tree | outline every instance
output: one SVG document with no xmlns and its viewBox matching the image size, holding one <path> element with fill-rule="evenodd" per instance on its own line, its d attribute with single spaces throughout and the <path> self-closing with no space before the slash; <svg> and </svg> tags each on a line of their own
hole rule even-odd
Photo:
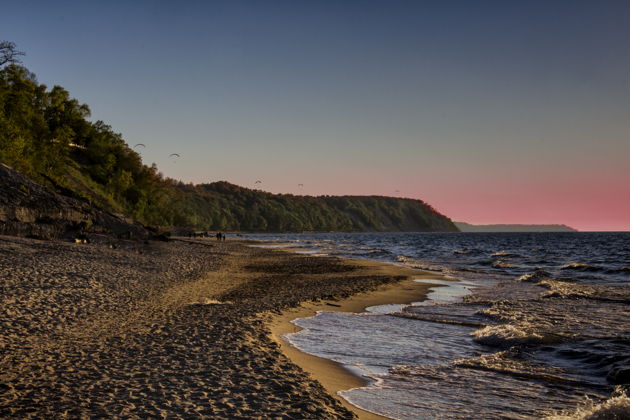
<svg viewBox="0 0 630 420">
<path fill-rule="evenodd" d="M 25 53 L 17 50 L 15 43 L 7 41 L 0 41 L 0 66 L 10 63 L 11 64 L 16 64 L 20 63 L 18 56 L 22 56 L 26 54 Z"/>
</svg>

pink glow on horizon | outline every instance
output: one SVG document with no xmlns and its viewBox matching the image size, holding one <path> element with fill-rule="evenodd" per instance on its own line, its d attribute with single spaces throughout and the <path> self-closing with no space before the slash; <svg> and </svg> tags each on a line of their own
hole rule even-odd
<svg viewBox="0 0 630 420">
<path fill-rule="evenodd" d="M 454 220 L 477 224 L 564 224 L 581 231 L 630 231 L 630 185 L 622 179 L 617 178 L 612 180 L 593 180 L 589 182 L 579 181 L 571 183 L 549 181 L 542 185 L 525 185 L 513 190 L 497 187 L 493 189 L 488 186 L 462 191 L 460 187 L 440 191 L 436 190 L 417 195 Z"/>
<path fill-rule="evenodd" d="M 385 195 L 421 199 L 452 220 L 476 224 L 563 224 L 581 231 L 630 231 L 630 182 L 630 174 L 621 166 L 610 165 L 608 167 L 579 171 L 559 170 L 537 171 L 530 174 L 526 171 L 502 171 L 503 176 L 471 171 L 467 174 L 463 174 L 454 169 L 438 176 L 432 175 L 430 171 L 418 171 L 417 178 L 407 178 L 402 173 L 398 179 L 388 179 L 385 174 L 376 172 L 359 176 L 350 175 L 316 186 L 306 182 L 306 190 L 289 191 L 295 194 L 324 195 Z"/>
<path fill-rule="evenodd" d="M 569 160 L 539 155 L 529 159 L 496 158 L 486 162 L 477 162 L 465 156 L 459 160 L 453 158 L 448 165 L 427 158 L 418 163 L 414 159 L 386 162 L 382 155 L 372 160 L 363 160 L 358 164 L 346 159 L 322 161 L 315 164 L 288 159 L 268 162 L 264 171 L 247 173 L 248 166 L 232 167 L 230 175 L 221 179 L 253 189 L 255 179 L 262 179 L 263 183 L 254 187 L 270 192 L 317 196 L 322 195 L 378 195 L 421 199 L 452 220 L 478 224 L 563 224 L 581 231 L 630 231 L 630 176 L 624 157 L 620 154 L 612 158 L 607 155 L 582 154 Z M 195 178 L 194 182 L 209 182 Z"/>
<path fill-rule="evenodd" d="M 500 185 L 493 188 L 488 184 L 466 188 L 451 182 L 436 183 L 422 189 L 402 188 L 397 192 L 380 188 L 376 192 L 366 184 L 350 188 L 330 185 L 318 191 L 291 191 L 295 194 L 320 195 L 382 195 L 421 199 L 452 220 L 476 224 L 562 224 L 581 231 L 630 231 L 630 186 L 618 179 L 601 184 L 594 182 L 587 184 L 578 182 L 571 184 L 549 182 L 545 185 L 522 185 L 511 190 Z M 307 188 L 314 188 L 307 184 Z M 600 185 L 607 185 L 604 189 Z"/>
</svg>

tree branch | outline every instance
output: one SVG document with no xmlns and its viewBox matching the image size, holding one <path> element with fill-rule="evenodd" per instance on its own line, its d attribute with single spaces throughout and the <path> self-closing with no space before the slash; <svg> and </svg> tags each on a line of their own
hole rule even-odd
<svg viewBox="0 0 630 420">
<path fill-rule="evenodd" d="M 16 49 L 15 43 L 8 41 L 0 41 L 0 67 L 8 63 L 17 64 L 21 62 L 18 56 L 22 56 L 26 54 L 25 53 Z"/>
</svg>

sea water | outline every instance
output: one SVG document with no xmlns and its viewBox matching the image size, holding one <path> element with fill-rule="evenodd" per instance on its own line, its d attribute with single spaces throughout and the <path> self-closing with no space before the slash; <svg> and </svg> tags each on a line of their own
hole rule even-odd
<svg viewBox="0 0 630 420">
<path fill-rule="evenodd" d="M 426 302 L 409 305 L 388 305 L 370 308 L 363 314 L 320 312 L 317 316 L 293 321 L 303 330 L 284 337 L 302 351 L 342 363 L 370 380 L 369 386 L 340 392 L 343 397 L 360 408 L 395 419 L 460 418 L 505 419 L 545 418 L 624 419 L 630 418 L 630 269 L 630 233 L 358 233 L 344 234 L 252 235 L 255 239 L 283 242 L 304 252 L 380 260 L 441 273 L 454 279 L 450 281 L 426 280 L 435 285 Z"/>
</svg>

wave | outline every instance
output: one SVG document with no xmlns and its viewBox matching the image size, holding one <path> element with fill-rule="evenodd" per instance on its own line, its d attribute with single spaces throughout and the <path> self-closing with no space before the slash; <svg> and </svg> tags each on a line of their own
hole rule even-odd
<svg viewBox="0 0 630 420">
<path fill-rule="evenodd" d="M 613 302 L 625 304 L 630 304 L 630 290 L 624 287 L 606 286 L 599 286 L 580 284 L 573 284 L 563 279 L 556 279 L 554 280 L 544 279 L 539 284 L 548 288 L 550 290 L 540 297 L 547 298 L 576 299 L 588 299 L 605 302 Z"/>
<path fill-rule="evenodd" d="M 398 255 L 395 259 L 398 262 L 408 267 L 427 271 L 431 271 L 446 274 L 448 274 L 452 271 L 445 267 L 428 264 L 427 262 L 415 258 L 402 255 Z"/>
<path fill-rule="evenodd" d="M 470 334 L 476 342 L 480 344 L 492 347 L 507 348 L 517 345 L 536 344 L 549 344 L 561 341 L 554 335 L 546 335 L 529 329 L 508 324 L 503 325 L 487 326 Z"/>
<path fill-rule="evenodd" d="M 453 254 L 460 255 L 469 255 L 469 254 L 473 255 L 477 255 L 483 252 L 482 250 L 474 248 L 464 248 L 460 249 L 457 249 L 453 250 Z"/>
<path fill-rule="evenodd" d="M 512 264 L 504 260 L 497 260 L 493 262 L 492 262 L 491 266 L 494 268 L 515 268 L 518 266 L 513 264 Z"/>
<path fill-rule="evenodd" d="M 572 263 L 566 264 L 560 267 L 561 270 L 570 270 L 586 272 L 592 272 L 601 271 L 605 270 L 601 267 L 594 266 L 586 263 L 573 262 L 575 263 Z"/>
<path fill-rule="evenodd" d="M 519 255 L 512 252 L 506 251 L 499 251 L 492 254 L 490 255 L 493 257 L 519 257 Z"/>
<path fill-rule="evenodd" d="M 423 314 L 404 311 L 402 312 L 397 312 L 389 314 L 389 315 L 398 317 L 402 318 L 413 319 L 422 321 L 440 323 L 444 324 L 457 325 L 469 327 L 480 328 L 487 326 L 487 324 L 473 321 L 468 319 L 460 319 L 441 317 L 437 316 L 434 314 Z"/>
<path fill-rule="evenodd" d="M 400 365 L 390 368 L 389 374 L 384 377 L 380 392 L 385 392 L 390 410 L 378 410 L 377 412 L 392 418 L 418 419 L 423 418 L 467 419 L 480 418 L 492 420 L 539 418 L 550 412 L 543 407 L 574 407 L 587 395 L 592 398 L 604 399 L 606 394 L 577 385 L 545 380 L 535 380 L 489 370 L 467 369 L 450 364 L 446 366 L 424 365 Z M 350 395 L 353 401 L 360 403 L 373 404 L 376 394 L 370 392 L 370 388 L 363 388 Z M 403 391 L 402 395 L 391 392 L 395 389 Z"/>
<path fill-rule="evenodd" d="M 525 282 L 538 283 L 544 280 L 549 279 L 551 275 L 547 272 L 542 270 L 538 270 L 537 272 L 525 274 L 521 276 L 516 280 L 520 282 Z"/>
<path fill-rule="evenodd" d="M 586 385 L 583 381 L 572 379 L 566 370 L 558 367 L 549 366 L 532 363 L 524 360 L 518 360 L 522 358 L 521 351 L 513 347 L 510 349 L 494 353 L 486 354 L 470 359 L 461 359 L 453 362 L 453 366 L 472 369 L 491 371 L 516 377 L 539 380 L 570 385 Z"/>
<path fill-rule="evenodd" d="M 578 408 L 572 411 L 563 411 L 546 416 L 544 420 L 626 420 L 630 418 L 630 398 L 620 388 L 611 398 L 599 403 L 594 402 L 589 399 L 585 400 Z"/>
<path fill-rule="evenodd" d="M 591 237 L 546 235 L 481 237 L 421 235 L 394 236 L 391 245 L 387 237 L 363 235 L 343 246 L 319 242 L 333 254 L 385 259 L 403 266 L 451 274 L 472 284 L 472 293 L 453 305 L 439 301 L 392 309 L 390 314 L 366 317 L 365 325 L 355 320 L 339 323 L 324 319 L 318 324 L 333 344 L 321 345 L 324 340 L 313 335 L 317 328 L 309 327 L 312 338 L 303 338 L 303 348 L 311 346 L 334 360 L 342 356 L 354 364 L 369 366 L 383 382 L 345 393 L 345 397 L 369 409 L 398 418 L 407 418 L 410 412 L 418 418 L 539 418 L 553 414 L 555 419 L 586 419 L 615 418 L 613 412 L 621 406 L 609 394 L 615 385 L 630 387 L 630 337 L 627 333 L 630 298 L 627 235 L 616 241 L 591 241 Z M 344 342 L 352 343 L 350 350 L 335 347 Z M 586 395 L 594 402 L 587 407 L 583 403 Z M 377 322 L 385 326 L 382 334 L 375 328 Z M 375 345 L 382 335 L 384 347 Z M 628 410 L 620 418 L 630 419 Z M 341 334 L 330 334 L 329 328 Z"/>
</svg>

